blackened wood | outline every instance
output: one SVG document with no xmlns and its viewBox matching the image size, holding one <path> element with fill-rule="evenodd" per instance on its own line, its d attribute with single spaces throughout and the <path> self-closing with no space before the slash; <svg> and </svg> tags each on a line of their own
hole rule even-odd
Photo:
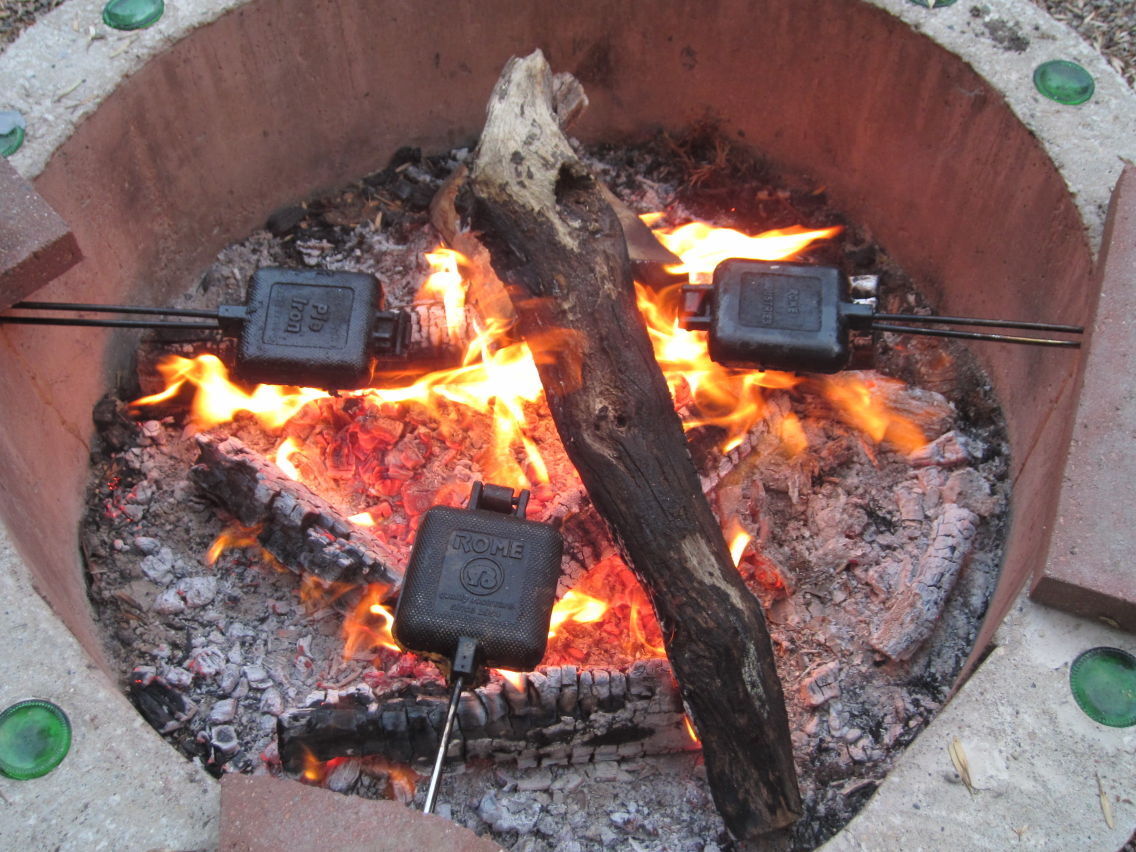
<svg viewBox="0 0 1136 852">
<path fill-rule="evenodd" d="M 620 224 L 595 181 L 560 130 L 550 105 L 552 76 L 541 53 L 509 61 L 491 96 L 486 123 L 471 171 L 472 219 L 516 308 L 521 332 L 532 347 L 557 430 L 591 497 L 653 602 L 680 688 L 702 742 L 711 792 L 728 828 L 738 838 L 762 838 L 795 821 L 802 812 L 786 712 L 764 614 L 734 568 L 719 527 L 705 498 L 668 390 L 635 303 L 628 256 Z"/>
<path fill-rule="evenodd" d="M 549 765 L 689 751 L 696 747 L 685 729 L 683 707 L 666 660 L 641 660 L 623 670 L 594 668 L 579 672 L 575 666 L 551 666 L 526 674 L 520 690 L 496 680 L 462 694 L 451 754 L 468 758 L 516 759 L 530 765 Z M 286 712 L 277 723 L 279 753 L 285 769 L 300 771 L 309 755 L 323 762 L 336 757 L 378 755 L 400 762 L 427 761 L 434 756 L 444 720 L 446 700 L 445 689 L 441 682 L 419 681 L 389 685 L 392 695 L 363 706 L 352 696 Z"/>
<path fill-rule="evenodd" d="M 340 583 L 354 588 L 373 583 L 383 584 L 393 592 L 401 583 L 401 575 L 377 538 L 351 524 L 339 511 L 304 485 L 289 478 L 274 464 L 236 439 L 199 436 L 200 457 L 190 473 L 192 479 L 207 497 L 222 506 L 246 527 L 257 527 L 260 544 L 286 567 L 298 573 L 311 575 L 326 583 Z"/>
</svg>

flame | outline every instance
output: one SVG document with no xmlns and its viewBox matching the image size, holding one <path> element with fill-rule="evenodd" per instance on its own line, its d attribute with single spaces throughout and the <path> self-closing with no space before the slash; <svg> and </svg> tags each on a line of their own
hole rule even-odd
<svg viewBox="0 0 1136 852">
<path fill-rule="evenodd" d="M 629 650 L 635 655 L 645 654 L 646 656 L 659 658 L 666 656 L 666 647 L 660 642 L 655 642 L 648 638 L 648 630 L 644 620 L 652 627 L 655 634 L 659 632 L 658 624 L 653 611 L 633 601 L 630 605 L 629 620 L 630 646 Z M 644 608 L 648 614 L 645 620 L 640 614 Z"/>
<path fill-rule="evenodd" d="M 448 330 L 454 335 L 460 335 L 464 331 L 466 324 L 465 311 L 466 287 L 458 264 L 466 262 L 464 256 L 451 249 L 440 247 L 423 255 L 433 271 L 420 288 L 417 301 L 425 301 L 431 298 L 441 299 L 446 317 Z"/>
<path fill-rule="evenodd" d="M 364 511 L 348 517 L 347 520 L 355 525 L 367 527 L 374 527 L 376 524 L 372 515 L 368 512 Z"/>
<path fill-rule="evenodd" d="M 518 692 L 524 693 L 526 688 L 526 678 L 524 673 L 505 669 L 492 669 L 496 672 Z"/>
<path fill-rule="evenodd" d="M 728 530 L 733 529 L 729 542 L 729 549 L 734 566 L 738 567 L 746 550 L 753 538 L 740 524 L 736 519 L 732 519 L 727 525 Z"/>
<path fill-rule="evenodd" d="M 277 466 L 290 478 L 297 481 L 301 480 L 299 469 L 296 466 L 291 460 L 292 456 L 301 450 L 292 437 L 288 437 L 281 444 L 277 450 L 274 459 Z"/>
<path fill-rule="evenodd" d="M 691 740 L 695 743 L 701 745 L 701 741 L 688 714 L 684 714 L 684 722 L 686 731 Z"/>
<path fill-rule="evenodd" d="M 924 446 L 928 441 L 918 425 L 911 420 L 892 411 L 887 404 L 885 393 L 888 385 L 899 381 L 874 376 L 868 379 L 856 373 L 845 373 L 824 377 L 821 383 L 821 391 L 848 423 L 861 431 L 876 443 L 886 442 L 902 452 L 909 453 Z"/>
<path fill-rule="evenodd" d="M 278 561 L 267 551 L 263 549 L 258 537 L 261 531 L 261 526 L 247 527 L 240 524 L 233 524 L 220 532 L 208 549 L 204 559 L 206 565 L 213 567 L 224 552 L 231 549 L 241 549 L 255 546 L 261 550 L 260 556 L 262 560 L 280 568 Z"/>
<path fill-rule="evenodd" d="M 715 227 L 701 221 L 694 221 L 672 229 L 655 229 L 654 233 L 663 245 L 681 258 L 683 263 L 666 267 L 669 273 L 690 276 L 696 278 L 710 276 L 721 261 L 731 258 L 738 258 L 771 261 L 789 258 L 809 247 L 813 242 L 833 237 L 840 233 L 841 227 L 808 230 L 799 226 L 772 230 L 753 236 L 728 228 Z"/>
<path fill-rule="evenodd" d="M 204 354 L 192 359 L 169 355 L 156 367 L 168 385 L 162 392 L 136 400 L 133 404 L 142 406 L 155 404 L 173 397 L 187 381 L 199 390 L 194 396 L 192 412 L 195 420 L 203 425 L 212 425 L 231 420 L 238 411 L 247 411 L 255 415 L 267 428 L 275 428 L 284 424 L 310 401 L 329 396 L 325 391 L 307 388 L 290 390 L 282 386 L 259 385 L 249 394 L 229 382 L 227 370 L 219 358 L 210 354 Z"/>
<path fill-rule="evenodd" d="M 343 626 L 344 647 L 343 659 L 350 659 L 377 646 L 397 651 L 401 650 L 394 640 L 391 630 L 394 620 L 393 614 L 382 602 L 390 590 L 385 584 L 374 583 L 368 586 L 362 598 L 345 620 Z"/>
<path fill-rule="evenodd" d="M 570 620 L 580 623 L 592 623 L 600 620 L 608 608 L 607 604 L 598 599 L 574 590 L 567 592 L 553 607 L 550 624 L 549 638 L 554 637 L 558 628 L 566 621 Z"/>
</svg>

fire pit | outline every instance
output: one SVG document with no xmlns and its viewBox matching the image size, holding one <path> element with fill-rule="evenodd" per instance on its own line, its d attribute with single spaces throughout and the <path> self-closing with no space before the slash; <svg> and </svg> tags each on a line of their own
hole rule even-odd
<svg viewBox="0 0 1136 852">
<path fill-rule="evenodd" d="M 344 6 L 319 19 L 285 5 L 248 5 L 170 48 L 119 88 L 61 149 L 37 180 L 37 187 L 71 223 L 88 260 L 42 294 L 44 298 L 162 303 L 179 292 L 219 245 L 257 225 L 266 211 L 373 168 L 407 141 L 436 149 L 467 141 L 480 125 L 481 101 L 505 56 L 536 43 L 588 83 L 594 103 L 581 131 L 595 139 L 689 121 L 711 104 L 731 129 L 777 159 L 817 175 L 840 205 L 876 231 L 944 312 L 1084 321 L 1092 311 L 1090 247 L 1099 226 L 1099 197 L 1074 177 L 1080 211 L 1051 161 L 980 76 L 876 7 L 856 5 L 840 11 L 739 4 L 691 27 L 628 22 L 615 34 L 608 32 L 609 7 L 581 8 L 551 22 L 484 11 L 478 19 L 446 6 L 437 16 L 459 14 L 461 26 L 437 27 L 421 7 L 384 7 L 379 15 Z M 8 422 L 6 515 L 12 532 L 51 603 L 93 655 L 100 656 L 83 604 L 71 540 L 37 535 L 42 528 L 73 529 L 78 515 L 85 456 L 86 414 L 106 384 L 88 353 L 96 338 L 74 336 L 65 345 L 44 335 L 4 331 L 14 354 L 3 363 L 6 384 L 42 406 L 43 415 Z M 1000 590 L 977 648 L 982 649 L 1043 551 L 1056 482 L 1076 398 L 1073 359 L 1026 351 L 996 355 L 979 348 L 1007 413 L 1017 498 Z M 326 61 L 292 78 L 278 60 L 293 37 L 313 56 L 312 45 L 327 44 Z M 158 181 L 121 180 L 108 169 L 128 151 L 132 173 L 160 175 Z M 362 59 L 374 44 L 399 44 L 378 73 Z M 215 71 L 214 52 L 246 58 L 239 72 Z M 105 349 L 108 366 L 117 367 L 131 344 L 116 340 Z M 727 21 L 761 17 L 760 32 L 742 33 Z M 908 93 L 911 66 L 920 67 L 918 99 Z M 674 19 L 686 22 L 696 11 L 676 6 Z M 466 44 L 498 45 L 471 57 Z M 390 86 L 392 76 L 416 81 L 414 86 Z M 204 83 L 185 94 L 186 75 Z M 325 95 L 342 90 L 342 105 Z M 102 215 L 83 206 L 94 198 Z"/>
</svg>

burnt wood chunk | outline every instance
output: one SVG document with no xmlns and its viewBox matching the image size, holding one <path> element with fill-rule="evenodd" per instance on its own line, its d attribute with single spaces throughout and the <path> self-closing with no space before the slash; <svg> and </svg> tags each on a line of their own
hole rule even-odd
<svg viewBox="0 0 1136 852">
<path fill-rule="evenodd" d="M 197 463 L 191 470 L 191 478 L 206 496 L 223 507 L 246 527 L 259 527 L 258 540 L 265 549 L 292 571 L 313 576 L 326 583 L 340 583 L 355 587 L 378 582 L 394 590 L 401 582 L 401 575 L 377 538 L 351 524 L 339 511 L 304 485 L 289 478 L 277 466 L 236 439 L 201 436 L 198 440 L 200 455 Z"/>
<path fill-rule="evenodd" d="M 519 330 L 532 348 L 555 424 L 591 498 L 650 597 L 662 627 L 671 664 L 702 743 L 710 788 L 727 826 L 736 837 L 775 842 L 773 834 L 800 817 L 801 804 L 784 701 L 763 612 L 733 566 L 719 526 L 705 498 L 673 403 L 635 303 L 630 262 L 621 225 L 595 180 L 560 129 L 551 105 L 552 75 L 540 51 L 508 62 L 491 96 L 486 121 L 467 185 L 473 197 L 471 218 L 516 309 Z"/>
<path fill-rule="evenodd" d="M 457 712 L 457 726 L 448 751 L 451 757 L 469 759 L 516 759 L 519 765 L 559 765 L 689 751 L 697 747 L 685 729 L 683 707 L 666 660 L 641 660 L 624 669 L 578 671 L 575 666 L 551 666 L 527 673 L 519 687 L 496 680 L 463 693 Z M 404 764 L 432 760 L 440 738 L 446 710 L 446 691 L 442 682 L 425 680 L 379 686 L 382 697 L 362 705 L 353 694 L 293 710 L 279 717 L 277 725 L 279 752 L 285 770 L 302 771 L 308 758 L 324 761 L 339 757 L 379 755 Z"/>
</svg>

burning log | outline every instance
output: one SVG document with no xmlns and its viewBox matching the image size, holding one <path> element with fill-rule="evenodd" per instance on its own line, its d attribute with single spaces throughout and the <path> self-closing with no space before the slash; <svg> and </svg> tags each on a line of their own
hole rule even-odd
<svg viewBox="0 0 1136 852">
<path fill-rule="evenodd" d="M 263 547 L 284 565 L 294 571 L 314 576 L 323 582 L 361 586 L 376 583 L 395 589 L 402 579 L 378 540 L 349 522 L 330 504 L 304 485 L 289 478 L 274 464 L 248 448 L 236 438 L 218 439 L 202 436 L 198 438 L 200 458 L 191 471 L 191 478 L 209 498 L 223 506 L 245 526 L 261 528 L 257 538 Z"/>
<path fill-rule="evenodd" d="M 623 670 L 593 669 L 582 671 L 571 665 L 547 667 L 520 676 L 519 685 L 496 680 L 464 694 L 458 710 L 456 734 L 450 745 L 450 757 L 508 759 L 523 767 L 562 765 L 686 751 L 696 746 L 685 727 L 683 706 L 665 660 L 643 660 Z M 433 759 L 441 733 L 446 705 L 445 688 L 437 682 L 413 682 L 396 697 L 364 705 L 351 698 L 290 711 L 278 719 L 278 746 L 283 766 L 290 771 L 300 771 L 309 755 L 323 762 L 336 757 L 378 755 L 403 763 Z"/>
<path fill-rule="evenodd" d="M 660 621 L 680 689 L 702 741 L 711 791 L 729 829 L 739 838 L 765 837 L 798 819 L 801 805 L 784 702 L 762 609 L 734 569 L 725 541 L 702 491 L 681 426 L 634 299 L 630 263 L 620 221 L 561 131 L 551 105 L 552 76 L 542 54 L 509 61 L 495 88 L 468 185 L 474 199 L 472 218 L 515 307 L 520 330 L 532 348 L 556 427 L 592 499 L 647 590 Z"/>
</svg>

